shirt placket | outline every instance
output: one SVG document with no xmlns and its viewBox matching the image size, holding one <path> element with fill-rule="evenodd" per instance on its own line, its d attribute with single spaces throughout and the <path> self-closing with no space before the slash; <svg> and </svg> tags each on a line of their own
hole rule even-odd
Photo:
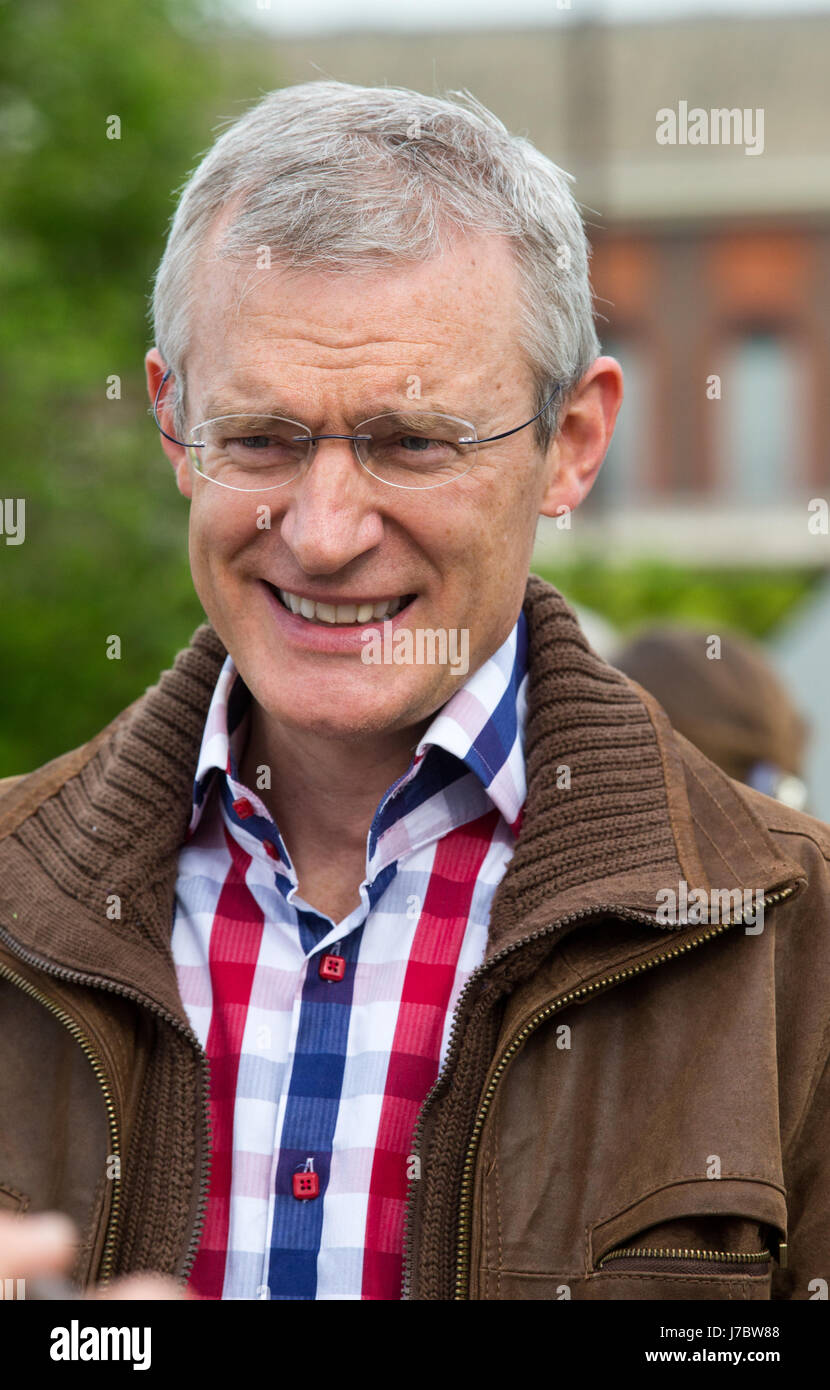
<svg viewBox="0 0 830 1390">
<path fill-rule="evenodd" d="M 300 916 L 320 924 L 320 936 L 304 953 L 298 971 L 292 1000 L 291 1019 L 286 1048 L 286 1064 L 282 1071 L 282 1082 L 276 1110 L 269 1180 L 268 1207 L 259 1288 L 269 1290 L 271 1253 L 280 1235 L 276 1225 L 278 1218 L 278 1196 L 287 1197 L 284 1180 L 280 1182 L 280 1169 L 284 1146 L 285 1126 L 289 1103 L 297 1096 L 293 1085 L 309 972 L 315 970 L 335 988 L 342 978 L 342 944 L 363 927 L 370 906 L 365 885 L 361 885 L 361 904 L 339 924 L 334 924 L 299 898 L 296 876 L 291 865 L 282 865 L 294 884 L 284 898 L 296 917 L 291 929 L 301 952 Z M 296 1200 L 324 1200 L 324 1193 L 319 1190 L 315 1165 L 314 1141 L 307 1144 L 308 1152 L 296 1167 L 296 1175 L 302 1181 L 293 1185 L 292 1197 Z M 333 968 L 324 976 L 321 972 L 321 966 L 328 959 Z M 256 846 L 247 845 L 249 849 L 256 853 Z M 328 931 L 321 930 L 328 923 Z"/>
</svg>

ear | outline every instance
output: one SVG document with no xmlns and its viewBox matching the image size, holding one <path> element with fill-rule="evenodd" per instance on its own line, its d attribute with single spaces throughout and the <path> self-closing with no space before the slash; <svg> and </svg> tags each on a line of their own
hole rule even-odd
<svg viewBox="0 0 830 1390">
<path fill-rule="evenodd" d="M 547 479 L 539 513 L 551 517 L 563 514 L 563 507 L 573 512 L 589 492 L 598 474 L 611 440 L 616 419 L 623 397 L 623 377 L 619 363 L 611 357 L 600 357 L 595 360 L 563 406 L 556 435 L 548 452 Z"/>
<path fill-rule="evenodd" d="M 179 490 L 185 497 L 190 498 L 192 494 L 192 478 L 188 456 L 185 448 L 181 445 L 174 443 L 163 435 L 159 434 L 161 445 L 173 468 Z M 145 365 L 148 391 L 151 403 L 154 401 L 167 367 L 157 348 L 153 347 L 145 355 Z M 169 379 L 162 391 L 158 409 L 158 418 L 164 430 L 171 435 L 175 435 L 172 413 L 167 403 L 170 384 Z"/>
</svg>

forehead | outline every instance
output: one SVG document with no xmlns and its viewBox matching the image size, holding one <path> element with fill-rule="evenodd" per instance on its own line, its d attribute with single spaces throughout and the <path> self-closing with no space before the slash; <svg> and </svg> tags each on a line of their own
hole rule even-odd
<svg viewBox="0 0 830 1390">
<path fill-rule="evenodd" d="M 526 362 L 519 344 L 520 321 L 519 274 L 511 246 L 504 237 L 456 238 L 444 254 L 424 262 L 377 266 L 357 271 L 298 270 L 275 264 L 238 263 L 216 256 L 208 246 L 196 268 L 187 370 L 191 384 L 230 385 L 235 375 L 278 374 L 286 386 L 331 386 L 346 394 L 369 387 L 405 391 L 411 400 L 415 389 L 446 395 L 451 386 L 463 390 L 489 383 L 494 389 L 507 378 L 526 375 Z"/>
</svg>

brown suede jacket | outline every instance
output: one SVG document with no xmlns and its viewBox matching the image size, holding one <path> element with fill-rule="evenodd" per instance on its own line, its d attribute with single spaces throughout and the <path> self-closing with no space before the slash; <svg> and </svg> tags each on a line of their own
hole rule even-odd
<svg viewBox="0 0 830 1390">
<path fill-rule="evenodd" d="M 731 781 L 673 730 L 655 700 L 595 655 L 557 590 L 531 575 L 525 601 L 530 636 L 526 809 L 516 849 L 493 903 L 486 957 L 458 1001 L 447 1064 L 419 1114 L 411 1155 L 403 1297 L 413 1299 L 807 1299 L 825 1296 L 830 1278 L 830 829 Z M 189 819 L 192 783 L 206 712 L 225 650 L 207 624 L 159 681 L 88 744 L 0 787 L 0 1206 L 21 1210 L 62 1209 L 83 1233 L 73 1277 L 79 1286 L 148 1268 L 186 1279 L 198 1248 L 210 1161 L 207 1064 L 180 999 L 170 947 L 177 859 Z"/>
</svg>

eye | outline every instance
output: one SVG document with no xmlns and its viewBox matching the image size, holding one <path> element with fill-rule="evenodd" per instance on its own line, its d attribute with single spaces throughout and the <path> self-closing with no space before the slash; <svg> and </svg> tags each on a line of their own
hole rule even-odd
<svg viewBox="0 0 830 1390">
<path fill-rule="evenodd" d="M 440 445 L 443 441 L 431 439 L 424 436 L 409 434 L 400 436 L 399 441 L 400 445 L 407 451 L 416 452 L 423 452 L 431 446 Z"/>
<path fill-rule="evenodd" d="M 228 440 L 229 445 L 239 445 L 245 448 L 256 449 L 261 449 L 269 447 L 276 442 L 271 436 L 263 435 L 253 435 L 249 436 Z"/>
</svg>

